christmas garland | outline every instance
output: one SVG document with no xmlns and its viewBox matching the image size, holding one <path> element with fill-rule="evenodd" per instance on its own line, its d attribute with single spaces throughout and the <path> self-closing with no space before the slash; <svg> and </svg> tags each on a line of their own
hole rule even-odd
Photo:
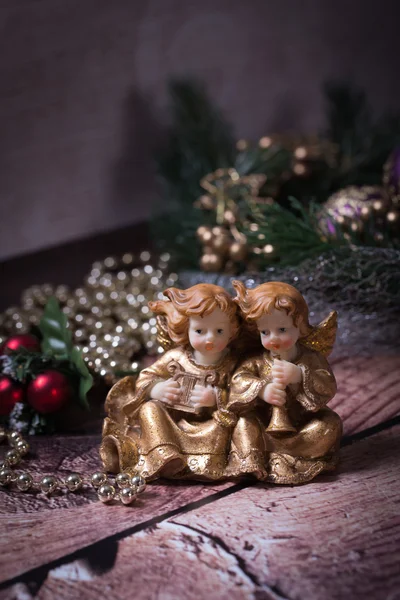
<svg viewBox="0 0 400 600">
<path fill-rule="evenodd" d="M 148 306 L 148 301 L 163 298 L 163 289 L 177 284 L 178 275 L 169 270 L 170 255 L 166 253 L 154 258 L 147 250 L 136 256 L 127 253 L 120 258 L 108 257 L 93 264 L 82 286 L 72 291 L 64 284 L 56 287 L 48 284 L 34 286 L 22 292 L 21 307 L 12 306 L 0 315 L 0 418 L 6 425 L 22 432 L 36 433 L 49 432 L 55 428 L 60 413 L 78 399 L 83 408 L 87 408 L 86 397 L 93 380 L 103 402 L 109 387 L 122 376 L 137 376 L 142 359 L 159 353 L 156 320 Z"/>
<path fill-rule="evenodd" d="M 231 125 L 225 121 L 220 111 L 211 103 L 201 84 L 185 81 L 175 81 L 170 84 L 172 121 L 168 144 L 158 157 L 159 172 L 169 213 L 153 220 L 154 236 L 161 248 L 173 251 L 175 260 L 180 269 L 199 267 L 204 271 L 235 273 L 264 268 L 274 264 L 296 265 L 306 258 L 318 255 L 322 251 L 350 245 L 388 247 L 400 247 L 400 217 L 400 122 L 400 116 L 373 118 L 365 94 L 359 90 L 336 84 L 324 87 L 327 125 L 324 132 L 317 136 L 287 135 L 265 135 L 254 145 L 243 139 L 235 143 Z"/>
</svg>

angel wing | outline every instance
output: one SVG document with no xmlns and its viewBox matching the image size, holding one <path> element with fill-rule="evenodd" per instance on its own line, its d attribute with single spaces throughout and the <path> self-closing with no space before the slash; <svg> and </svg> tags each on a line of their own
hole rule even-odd
<svg viewBox="0 0 400 600">
<path fill-rule="evenodd" d="M 158 315 L 156 319 L 157 321 L 157 341 L 162 348 L 163 348 L 165 352 L 177 346 L 170 337 L 168 330 L 166 318 L 164 315 Z"/>
<path fill-rule="evenodd" d="M 337 311 L 332 311 L 319 325 L 313 328 L 311 332 L 307 337 L 299 341 L 308 348 L 319 352 L 326 357 L 331 353 L 335 342 L 337 329 Z"/>
</svg>

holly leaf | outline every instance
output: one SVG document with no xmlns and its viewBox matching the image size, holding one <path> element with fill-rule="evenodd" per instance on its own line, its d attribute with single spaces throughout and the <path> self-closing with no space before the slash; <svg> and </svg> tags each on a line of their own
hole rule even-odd
<svg viewBox="0 0 400 600">
<path fill-rule="evenodd" d="M 69 358 L 73 347 L 71 331 L 68 328 L 68 321 L 66 316 L 62 311 L 56 298 L 51 296 L 46 305 L 39 325 L 39 329 L 42 335 L 42 340 L 41 345 L 43 353 L 59 358 Z"/>
<path fill-rule="evenodd" d="M 78 348 L 74 347 L 71 350 L 69 358 L 71 362 L 75 367 L 79 375 L 79 385 L 78 389 L 79 395 L 79 400 L 82 407 L 88 410 L 91 409 L 87 400 L 87 393 L 91 388 L 93 384 L 93 378 L 86 365 Z"/>
</svg>

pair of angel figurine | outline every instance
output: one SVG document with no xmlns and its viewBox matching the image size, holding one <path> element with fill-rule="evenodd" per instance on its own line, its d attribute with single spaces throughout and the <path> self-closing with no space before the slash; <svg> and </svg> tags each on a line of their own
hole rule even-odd
<svg viewBox="0 0 400 600">
<path fill-rule="evenodd" d="M 153 365 L 143 370 L 137 378 L 126 377 L 114 385 L 106 398 L 107 417 L 104 422 L 100 454 L 105 470 L 112 472 L 135 470 L 148 481 L 163 477 L 174 479 L 216 480 L 249 476 L 279 484 L 297 484 L 309 481 L 322 471 L 333 469 L 337 465 L 342 426 L 339 416 L 326 406 L 336 393 L 336 381 L 326 358 L 332 348 L 336 333 L 336 313 L 332 313 L 317 328 L 309 325 L 307 304 L 299 291 L 286 283 L 270 282 L 249 290 L 239 281 L 234 281 L 235 299 L 223 288 L 212 284 L 199 284 L 185 290 L 170 288 L 164 292 L 167 299 L 148 303 L 151 310 L 158 315 L 159 338 L 166 351 Z"/>
</svg>

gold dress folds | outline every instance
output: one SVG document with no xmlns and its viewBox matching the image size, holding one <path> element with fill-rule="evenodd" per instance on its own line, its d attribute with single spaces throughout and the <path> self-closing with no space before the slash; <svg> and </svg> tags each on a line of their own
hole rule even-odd
<svg viewBox="0 0 400 600">
<path fill-rule="evenodd" d="M 178 347 L 167 352 L 151 366 L 141 372 L 136 382 L 130 377 L 124 378 L 111 389 L 106 400 L 106 408 L 108 415 L 104 422 L 102 443 L 100 453 L 105 469 L 116 472 L 135 467 L 146 480 L 159 477 L 203 479 L 215 480 L 224 476 L 232 430 L 237 420 L 235 415 L 226 410 L 229 382 L 237 362 L 236 358 L 229 352 L 218 364 L 206 366 L 199 365 L 192 358 L 191 350 Z M 181 401 L 178 408 L 161 401 L 151 399 L 151 389 L 157 382 L 173 378 L 181 384 Z M 196 383 L 213 386 L 217 397 L 217 406 L 213 408 L 206 407 L 196 412 L 187 404 L 191 391 Z"/>
<path fill-rule="evenodd" d="M 246 461 L 255 462 L 258 466 L 259 477 L 262 478 L 263 468 L 267 470 L 266 479 L 274 483 L 287 484 L 303 483 L 312 479 L 322 471 L 334 468 L 338 458 L 338 451 L 342 430 L 341 420 L 337 414 L 326 406 L 336 393 L 336 382 L 328 362 L 321 353 L 309 349 L 297 343 L 298 354 L 293 363 L 299 366 L 302 372 L 302 382 L 286 386 L 286 406 L 289 418 L 296 429 L 295 433 L 278 434 L 269 433 L 267 429 L 271 416 L 271 406 L 258 397 L 262 388 L 272 381 L 272 373 L 273 360 L 268 351 L 257 357 L 245 361 L 238 367 L 231 381 L 231 390 L 227 407 L 231 411 L 238 415 L 239 419 L 233 434 L 229 468 L 234 476 Z"/>
</svg>

